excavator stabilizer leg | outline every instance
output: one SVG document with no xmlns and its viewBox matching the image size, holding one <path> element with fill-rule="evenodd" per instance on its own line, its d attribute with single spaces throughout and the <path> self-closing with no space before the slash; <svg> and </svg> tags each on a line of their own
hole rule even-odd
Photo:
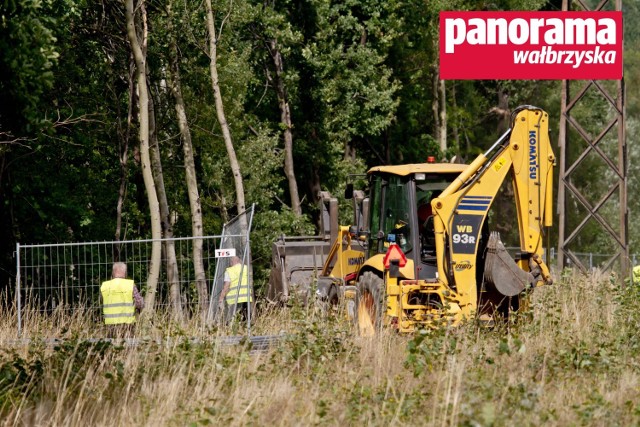
<svg viewBox="0 0 640 427">
<path fill-rule="evenodd" d="M 510 297 L 517 295 L 529 287 L 534 286 L 535 280 L 532 274 L 521 269 L 511 257 L 506 250 L 504 245 L 500 239 L 500 235 L 496 232 L 492 232 L 487 244 L 487 253 L 485 263 L 484 277 L 487 282 L 492 283 L 501 294 Z"/>
</svg>

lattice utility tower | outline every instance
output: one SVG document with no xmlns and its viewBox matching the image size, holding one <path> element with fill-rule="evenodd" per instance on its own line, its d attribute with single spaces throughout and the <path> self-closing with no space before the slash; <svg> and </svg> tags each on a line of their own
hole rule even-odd
<svg viewBox="0 0 640 427">
<path fill-rule="evenodd" d="M 558 264 L 560 270 L 570 263 L 583 271 L 587 269 L 576 253 L 586 244 L 603 244 L 612 255 L 602 266 L 606 271 L 620 267 L 621 279 L 629 275 L 629 250 L 627 192 L 628 161 L 625 128 L 625 94 L 624 79 L 612 81 L 562 81 L 561 116 L 559 132 L 560 163 L 559 170 L 558 213 L 559 217 Z M 563 0 L 562 7 L 564 11 L 574 10 L 597 11 L 611 10 L 622 11 L 622 0 L 601 0 L 594 7 L 595 1 L 575 0 Z M 594 186 L 593 174 L 600 174 L 601 181 Z M 597 115 L 592 115 L 593 109 L 597 108 Z"/>
</svg>

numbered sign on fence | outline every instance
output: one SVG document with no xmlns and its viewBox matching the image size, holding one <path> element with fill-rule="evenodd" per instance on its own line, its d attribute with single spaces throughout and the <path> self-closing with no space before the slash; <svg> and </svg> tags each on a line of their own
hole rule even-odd
<svg viewBox="0 0 640 427">
<path fill-rule="evenodd" d="M 235 248 L 230 248 L 232 249 L 216 249 L 215 252 L 215 257 L 218 258 L 227 257 L 231 257 L 236 256 L 236 252 Z"/>
</svg>

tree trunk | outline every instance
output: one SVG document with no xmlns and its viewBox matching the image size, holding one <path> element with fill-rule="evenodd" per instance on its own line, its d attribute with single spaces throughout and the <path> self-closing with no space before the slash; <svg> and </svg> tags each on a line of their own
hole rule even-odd
<svg viewBox="0 0 640 427">
<path fill-rule="evenodd" d="M 456 154 L 456 163 L 462 163 L 462 155 L 460 146 L 459 127 L 459 123 L 460 121 L 458 117 L 458 120 L 454 120 L 454 125 L 452 129 L 452 133 L 454 141 L 454 146 Z M 454 83 L 451 87 L 451 95 L 452 107 L 456 116 L 457 114 L 457 103 L 455 85 Z"/>
<path fill-rule="evenodd" d="M 139 117 L 140 127 L 139 131 L 141 162 L 144 182 L 149 204 L 152 236 L 153 241 L 147 281 L 147 287 L 145 299 L 145 311 L 151 312 L 154 308 L 161 260 L 161 226 L 159 204 L 151 169 L 151 164 L 149 152 L 149 112 L 148 108 L 149 96 L 146 81 L 146 58 L 139 41 L 135 25 L 133 0 L 126 0 L 126 9 L 127 35 L 134 55 L 139 96 Z M 142 37 L 142 45 L 146 45 L 147 30 L 146 23 L 146 13 L 144 7 L 144 0 L 141 0 L 141 8 L 143 24 Z"/>
<path fill-rule="evenodd" d="M 511 126 L 510 120 L 511 114 L 509 106 L 509 93 L 505 91 L 502 87 L 498 87 L 498 105 L 496 111 L 498 115 L 499 120 L 498 125 L 498 135 L 503 133 Z"/>
<path fill-rule="evenodd" d="M 226 118 L 224 110 L 222 96 L 220 91 L 217 64 L 217 47 L 218 39 L 216 35 L 216 31 L 211 3 L 211 0 L 205 0 L 207 20 L 207 28 L 209 39 L 210 75 L 214 94 L 215 106 L 230 164 L 233 176 L 236 193 L 236 202 L 238 214 L 243 214 L 246 208 L 243 181 L 239 164 L 236 155 L 229 127 Z M 241 234 L 246 235 L 248 226 L 245 214 L 240 216 Z"/>
<path fill-rule="evenodd" d="M 275 84 L 280 112 L 281 122 L 284 127 L 283 135 L 284 139 L 285 156 L 284 161 L 284 170 L 288 183 L 291 202 L 291 209 L 297 217 L 302 214 L 297 183 L 294 170 L 292 129 L 293 128 L 287 91 L 283 80 L 284 68 L 282 57 L 275 39 L 272 39 L 267 42 L 269 52 L 274 64 L 275 74 Z"/>
<path fill-rule="evenodd" d="M 351 162 L 355 162 L 356 160 L 356 149 L 352 142 L 348 141 L 346 141 L 344 145 L 344 160 Z"/>
<path fill-rule="evenodd" d="M 170 48 L 169 50 L 170 70 L 168 74 L 168 83 L 174 99 L 177 118 L 183 146 L 185 172 L 191 216 L 193 243 L 193 258 L 200 314 L 205 317 L 209 308 L 209 299 L 203 259 L 203 226 L 202 211 L 198 188 L 192 141 L 181 88 L 180 74 L 177 45 L 174 32 L 172 11 L 170 2 L 167 8 L 169 19 Z"/>
<path fill-rule="evenodd" d="M 317 204 L 320 199 L 320 193 L 322 189 L 320 176 L 319 172 L 319 168 L 315 163 L 312 167 L 312 178 L 307 185 L 312 196 L 312 200 Z M 321 228 L 322 222 L 321 218 L 322 212 L 319 212 L 319 215 L 315 219 L 315 224 L 317 229 L 320 230 L 321 235 L 325 232 Z"/>
<path fill-rule="evenodd" d="M 446 113 L 446 90 L 445 81 L 439 79 L 439 70 L 438 65 L 435 65 L 432 77 L 432 88 L 433 92 L 432 109 L 434 120 L 434 133 L 435 139 L 438 144 L 440 150 L 443 154 L 447 150 Z"/>
<path fill-rule="evenodd" d="M 433 126 L 434 138 L 439 144 L 440 138 L 440 133 L 441 127 L 440 123 L 439 106 L 439 96 L 440 94 L 438 86 L 438 76 L 437 67 L 435 67 L 432 76 L 432 107 L 431 105 L 434 125 Z"/>
<path fill-rule="evenodd" d="M 439 79 L 439 70 L 438 72 L 438 85 L 439 97 L 438 95 L 439 103 L 439 116 L 440 118 L 439 123 L 440 123 L 439 140 L 438 141 L 440 149 L 443 153 L 447 150 L 448 146 L 447 141 L 447 115 L 446 104 L 447 100 L 446 93 L 446 84 L 445 80 Z"/>
<path fill-rule="evenodd" d="M 157 136 L 155 116 L 155 108 L 153 97 L 149 97 L 149 124 L 150 146 L 150 153 L 153 177 L 157 193 L 159 204 L 162 233 L 162 237 L 166 239 L 173 239 L 173 225 L 164 183 L 164 179 L 160 149 Z M 163 240 L 165 266 L 170 297 L 171 310 L 173 318 L 178 321 L 182 320 L 183 315 L 182 309 L 179 277 L 174 240 Z M 147 87 L 151 87 L 150 82 L 147 80 Z M 149 74 L 147 69 L 147 79 Z"/>
<path fill-rule="evenodd" d="M 121 239 L 122 231 L 122 212 L 124 205 L 124 201 L 126 197 L 126 189 L 128 177 L 128 151 L 134 107 L 136 101 L 134 76 L 135 74 L 135 61 L 131 56 L 128 77 L 129 89 L 128 93 L 129 97 L 127 119 L 127 127 L 121 139 L 121 143 L 119 149 L 119 158 L 121 175 L 116 210 L 116 221 L 115 240 L 118 241 Z M 120 261 L 119 254 L 119 247 L 118 250 L 118 261 Z"/>
</svg>

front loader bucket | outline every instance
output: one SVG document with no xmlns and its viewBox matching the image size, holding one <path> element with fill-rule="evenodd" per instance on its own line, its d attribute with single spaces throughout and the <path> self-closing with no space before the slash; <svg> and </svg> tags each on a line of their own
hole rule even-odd
<svg viewBox="0 0 640 427">
<path fill-rule="evenodd" d="M 321 274 L 323 265 L 331 247 L 329 240 L 318 237 L 284 237 L 273 243 L 272 254 L 272 268 L 266 295 L 268 300 L 273 303 L 279 303 L 286 302 L 293 297 L 299 298 L 306 304 L 314 280 Z"/>
<path fill-rule="evenodd" d="M 534 285 L 535 281 L 532 274 L 520 268 L 506 250 L 504 245 L 500 239 L 500 235 L 496 232 L 492 232 L 487 244 L 487 253 L 485 263 L 484 277 L 487 282 L 492 283 L 501 294 L 510 297 L 517 295 L 529 287 Z"/>
</svg>

